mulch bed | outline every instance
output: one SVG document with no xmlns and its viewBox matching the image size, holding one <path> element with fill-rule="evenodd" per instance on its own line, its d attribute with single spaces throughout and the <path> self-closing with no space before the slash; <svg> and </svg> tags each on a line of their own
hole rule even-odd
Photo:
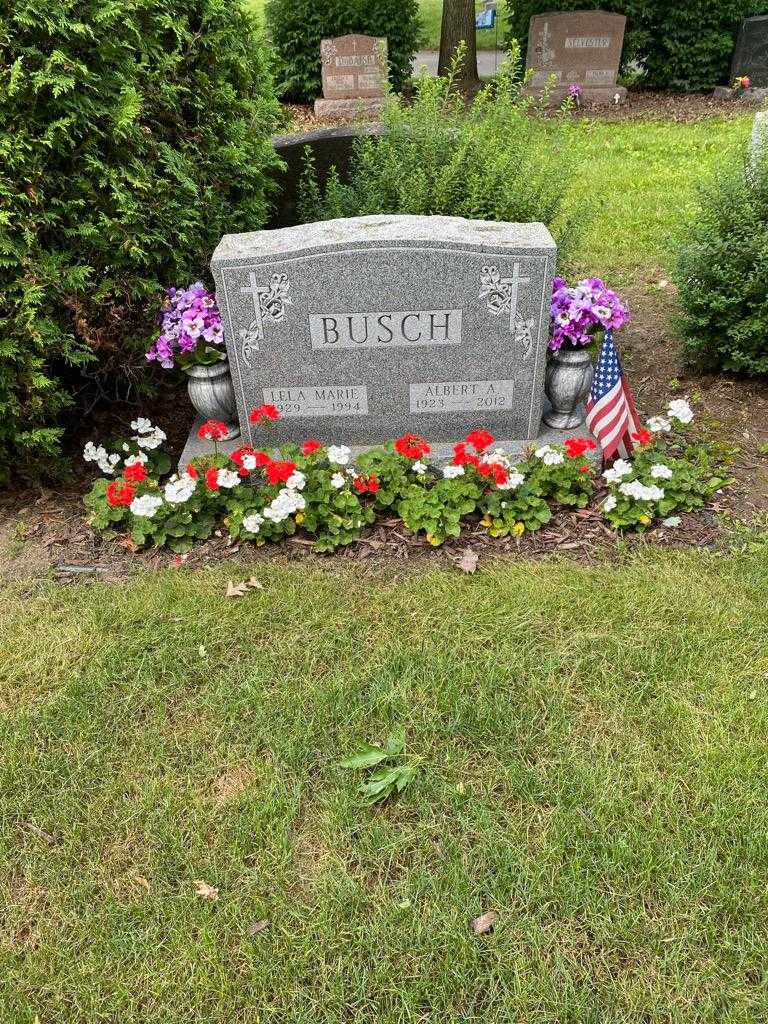
<svg viewBox="0 0 768 1024">
<path fill-rule="evenodd" d="M 629 90 L 626 101 L 618 106 L 586 104 L 574 111 L 574 118 L 610 121 L 660 120 L 678 123 L 690 123 L 710 119 L 714 117 L 733 118 L 745 112 L 753 112 L 759 107 L 739 100 L 715 99 L 710 92 L 686 94 L 647 90 Z M 296 133 L 309 132 L 322 128 L 350 122 L 327 117 L 316 118 L 312 105 L 284 104 L 284 109 L 290 118 L 286 132 Z"/>
<path fill-rule="evenodd" d="M 0 495 L 0 577 L 26 579 L 50 575 L 67 582 L 83 578 L 120 579 L 138 570 L 232 562 L 233 576 L 264 560 L 290 561 L 311 557 L 328 562 L 328 556 L 313 556 L 309 539 L 299 535 L 280 545 L 228 545 L 225 536 L 214 537 L 182 558 L 166 551 L 135 551 L 129 538 L 105 542 L 85 524 L 82 498 L 93 476 L 80 459 L 83 440 L 123 433 L 128 422 L 139 410 L 167 429 L 172 450 L 180 452 L 191 417 L 185 389 L 180 385 L 139 409 L 126 406 L 99 414 L 72 443 L 71 457 L 76 475 L 64 488 L 28 490 Z M 650 414 L 661 410 L 669 397 L 688 395 L 696 402 L 698 433 L 720 446 L 736 482 L 708 508 L 683 517 L 679 527 L 660 527 L 641 536 L 626 535 L 623 548 L 647 545 L 715 547 L 727 542 L 720 513 L 749 523 L 768 509 L 768 460 L 759 451 L 768 441 L 768 384 L 722 375 L 698 375 L 684 368 L 670 327 L 674 301 L 674 287 L 652 293 L 638 285 L 626 294 L 634 313 L 633 321 L 622 331 L 621 350 L 641 411 Z M 364 562 L 373 568 L 383 563 L 409 565 L 457 563 L 468 547 L 484 559 L 502 554 L 537 559 L 559 554 L 590 565 L 618 556 L 617 538 L 594 509 L 560 511 L 546 528 L 524 537 L 491 539 L 479 523 L 467 525 L 460 539 L 435 549 L 407 532 L 398 519 L 382 520 L 357 543 L 330 557 Z"/>
</svg>

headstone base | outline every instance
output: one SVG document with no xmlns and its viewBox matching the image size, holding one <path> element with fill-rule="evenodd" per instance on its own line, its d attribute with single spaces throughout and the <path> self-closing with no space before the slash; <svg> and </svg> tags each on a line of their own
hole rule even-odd
<svg viewBox="0 0 768 1024">
<path fill-rule="evenodd" d="M 605 105 L 625 102 L 627 97 L 627 90 L 624 86 L 612 85 L 613 86 L 584 87 L 580 99 L 580 106 L 599 105 Z M 569 95 L 568 86 L 554 88 L 548 97 L 548 106 L 560 106 Z M 539 88 L 529 88 L 524 90 L 525 96 L 541 97 L 543 90 Z"/>
<path fill-rule="evenodd" d="M 353 120 L 366 115 L 377 115 L 383 110 L 386 100 L 384 96 L 374 98 L 336 99 L 316 99 L 314 105 L 314 112 L 316 117 L 325 117 L 349 120 Z"/>
<path fill-rule="evenodd" d="M 512 458 L 522 458 L 528 448 L 550 444 L 562 444 L 567 437 L 593 437 L 583 423 L 581 427 L 563 431 L 551 428 L 542 422 L 540 432 L 536 438 L 511 440 L 498 439 L 494 440 L 493 448 L 503 448 Z M 197 432 L 203 421 L 201 417 L 194 422 L 179 461 L 179 468 L 183 469 L 192 459 L 211 452 L 211 442 L 199 439 Z M 432 449 L 432 460 L 438 464 L 447 463 L 452 458 L 454 442 L 430 442 Z M 220 452 L 229 454 L 246 442 L 241 438 L 220 442 L 218 446 Z M 601 455 L 599 444 L 597 449 L 587 453 L 584 458 L 594 465 L 598 465 Z M 356 456 L 367 450 L 366 446 L 351 446 L 352 453 Z M 268 450 L 271 446 L 268 435 L 265 429 L 263 447 Z"/>
<path fill-rule="evenodd" d="M 724 100 L 728 100 L 741 101 L 753 103 L 761 103 L 768 98 L 768 88 L 763 87 L 759 88 L 752 88 L 738 92 L 727 86 L 717 86 L 713 92 L 713 98 Z"/>
</svg>

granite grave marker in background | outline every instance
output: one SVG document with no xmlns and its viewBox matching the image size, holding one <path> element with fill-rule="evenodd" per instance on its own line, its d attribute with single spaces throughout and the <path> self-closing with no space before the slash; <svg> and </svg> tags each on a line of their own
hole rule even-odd
<svg viewBox="0 0 768 1024">
<path fill-rule="evenodd" d="M 545 225 L 468 221 L 461 218 L 376 215 L 224 237 L 214 253 L 212 265 L 223 322 L 243 441 L 259 446 L 311 438 L 358 447 L 380 443 L 412 430 L 438 442 L 454 442 L 479 425 L 487 428 L 514 451 L 540 435 L 543 391 L 556 246 Z M 265 402 L 276 405 L 282 416 L 268 434 L 248 422 L 249 409 Z M 183 459 L 195 453 L 188 447 Z"/>
<path fill-rule="evenodd" d="M 731 67 L 731 81 L 738 76 L 748 76 L 752 88 L 768 88 L 768 15 L 746 18 L 742 23 L 737 39 Z"/>
<path fill-rule="evenodd" d="M 622 15 L 599 11 L 580 11 L 565 13 L 549 13 L 531 17 L 526 67 L 533 71 L 526 92 L 538 95 L 554 80 L 550 102 L 558 105 L 568 94 L 569 86 L 574 84 L 582 86 L 581 102 L 613 103 L 617 94 L 622 101 L 626 96 L 626 89 L 616 84 L 621 57 L 626 18 Z"/>
<path fill-rule="evenodd" d="M 321 40 L 321 51 L 323 98 L 315 100 L 315 114 L 319 116 L 355 117 L 362 113 L 377 113 L 383 107 L 388 73 L 386 39 L 359 34 L 352 34 L 341 37 Z"/>
</svg>

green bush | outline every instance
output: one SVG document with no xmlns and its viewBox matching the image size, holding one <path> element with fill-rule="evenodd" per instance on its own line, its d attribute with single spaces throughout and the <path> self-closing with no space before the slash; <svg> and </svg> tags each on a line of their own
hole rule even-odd
<svg viewBox="0 0 768 1024">
<path fill-rule="evenodd" d="M 15 471 L 28 475 L 58 452 L 61 414 L 83 390 L 84 378 L 111 372 L 124 381 L 140 365 L 160 284 L 183 282 L 203 271 L 222 232 L 261 227 L 267 214 L 266 172 L 276 161 L 269 137 L 279 113 L 255 22 L 237 0 L 47 0 L 18 0 L 0 23 L 0 333 L 0 476 L 7 477 L 12 457 Z"/>
<path fill-rule="evenodd" d="M 309 155 L 300 194 L 299 215 L 303 222 L 332 218 L 383 213 L 452 215 L 476 219 L 521 222 L 541 221 L 549 227 L 559 244 L 561 260 L 567 260 L 588 212 L 582 202 L 578 215 L 566 212 L 567 187 L 577 159 L 574 134 L 578 129 L 567 112 L 551 118 L 537 114 L 533 101 L 520 96 L 519 55 L 515 49 L 501 67 L 498 78 L 484 88 L 467 108 L 462 96 L 451 88 L 451 79 L 420 76 L 416 81 L 414 101 L 408 105 L 393 97 L 383 114 L 384 133 L 380 136 L 363 136 L 355 141 L 347 184 L 332 170 L 324 189 L 319 186 Z"/>
<path fill-rule="evenodd" d="M 395 89 L 399 91 L 410 76 L 412 60 L 420 44 L 421 32 L 418 0 L 286 0 L 267 0 L 266 11 L 267 29 L 279 58 L 277 77 L 280 91 L 288 98 L 297 102 L 311 102 L 321 94 L 321 72 L 320 45 L 322 39 L 355 33 L 387 38 L 391 80 Z"/>
<path fill-rule="evenodd" d="M 534 15 L 557 9 L 562 11 L 591 10 L 598 6 L 607 11 L 624 14 L 627 20 L 623 58 L 624 63 L 639 60 L 647 70 L 642 83 L 655 88 L 683 91 L 704 90 L 727 81 L 736 33 L 743 18 L 765 12 L 765 3 L 760 0 L 699 0 L 698 4 L 683 0 L 605 0 L 598 5 L 592 0 L 560 0 L 554 5 L 551 0 L 515 0 L 510 6 L 510 33 L 526 48 L 530 18 Z"/>
<path fill-rule="evenodd" d="M 689 236 L 681 248 L 676 269 L 681 308 L 680 325 L 686 351 L 690 359 L 707 369 L 722 369 L 756 375 L 768 375 L 768 159 L 764 157 L 753 166 L 743 164 L 722 170 L 703 190 L 701 210 L 697 212 L 689 228 Z"/>
</svg>

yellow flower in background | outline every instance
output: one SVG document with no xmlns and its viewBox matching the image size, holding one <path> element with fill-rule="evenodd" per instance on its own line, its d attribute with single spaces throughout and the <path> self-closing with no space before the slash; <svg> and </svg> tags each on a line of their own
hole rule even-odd
<svg viewBox="0 0 768 1024">
<path fill-rule="evenodd" d="M 429 544 L 436 547 L 442 544 L 443 540 L 430 533 L 426 533 L 426 538 Z"/>
<path fill-rule="evenodd" d="M 295 516 L 295 521 L 297 525 L 301 525 L 305 520 L 305 516 L 303 512 L 298 512 Z"/>
<path fill-rule="evenodd" d="M 644 514 L 639 517 L 639 522 L 644 525 L 647 525 L 651 523 L 651 518 L 648 514 Z"/>
<path fill-rule="evenodd" d="M 517 536 L 521 536 L 525 531 L 525 525 L 521 522 L 516 522 L 513 527 L 511 531 L 513 535 Z"/>
<path fill-rule="evenodd" d="M 488 527 L 492 526 L 492 518 L 486 514 L 481 521 L 481 526 Z"/>
</svg>

